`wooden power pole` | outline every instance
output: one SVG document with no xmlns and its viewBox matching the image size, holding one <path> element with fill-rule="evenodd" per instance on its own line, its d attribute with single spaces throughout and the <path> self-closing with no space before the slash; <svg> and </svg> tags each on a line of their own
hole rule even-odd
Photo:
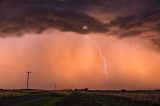
<svg viewBox="0 0 160 106">
<path fill-rule="evenodd" d="M 57 84 L 54 85 L 54 89 L 56 92 L 57 88 Z"/>
<path fill-rule="evenodd" d="M 27 85 L 26 86 L 28 90 L 29 88 L 29 82 L 30 74 L 33 72 L 27 72 Z"/>
</svg>

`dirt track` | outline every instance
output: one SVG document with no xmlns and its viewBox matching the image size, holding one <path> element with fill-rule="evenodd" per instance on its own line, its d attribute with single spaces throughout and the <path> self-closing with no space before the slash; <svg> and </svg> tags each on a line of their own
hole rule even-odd
<svg viewBox="0 0 160 106">
<path fill-rule="evenodd" d="M 0 99 L 0 106 L 16 106 L 21 103 L 31 100 L 43 97 L 47 96 L 47 94 L 42 94 L 44 95 L 34 95 L 30 96 L 32 95 L 28 96 L 24 96 L 11 98 L 4 99 Z"/>
</svg>

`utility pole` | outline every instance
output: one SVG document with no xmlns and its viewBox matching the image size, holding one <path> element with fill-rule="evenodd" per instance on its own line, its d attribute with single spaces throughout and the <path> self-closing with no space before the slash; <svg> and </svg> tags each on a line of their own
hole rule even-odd
<svg viewBox="0 0 160 106">
<path fill-rule="evenodd" d="M 55 91 L 57 90 L 57 84 L 54 85 Z"/>
<path fill-rule="evenodd" d="M 29 82 L 30 74 L 33 72 L 27 72 L 27 85 L 26 86 L 28 90 L 29 88 Z"/>
</svg>

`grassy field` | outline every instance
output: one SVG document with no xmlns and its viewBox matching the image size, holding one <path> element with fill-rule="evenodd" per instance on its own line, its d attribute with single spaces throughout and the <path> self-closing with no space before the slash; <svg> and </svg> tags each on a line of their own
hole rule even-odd
<svg viewBox="0 0 160 106">
<path fill-rule="evenodd" d="M 95 95 L 96 100 L 103 106 L 160 106 L 160 104 L 158 103 L 153 103 L 149 101 L 135 100 L 137 99 L 133 100 L 129 98 L 115 96 L 107 95 Z"/>
<path fill-rule="evenodd" d="M 74 91 L 70 92 L 58 91 L 59 92 L 33 90 L 27 91 L 23 90 L 20 90 L 16 91 L 2 91 L 0 92 L 1 96 L 0 101 L 0 106 L 45 106 L 160 106 L 160 92 L 158 91 L 124 91 L 126 92 L 120 91 Z M 14 95 L 15 96 L 10 96 L 10 95 Z M 5 96 L 3 95 L 4 93 L 5 95 Z"/>
<path fill-rule="evenodd" d="M 19 106 L 55 106 L 56 105 L 56 101 L 57 102 L 64 98 L 64 96 L 62 95 L 51 93 L 53 94 L 48 95 L 48 96 L 36 99 L 28 101 L 18 105 Z"/>
</svg>

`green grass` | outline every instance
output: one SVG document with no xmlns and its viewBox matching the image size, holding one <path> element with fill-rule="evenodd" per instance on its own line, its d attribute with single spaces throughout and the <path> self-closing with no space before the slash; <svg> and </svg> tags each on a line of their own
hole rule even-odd
<svg viewBox="0 0 160 106">
<path fill-rule="evenodd" d="M 62 99 L 64 97 L 57 97 L 59 98 L 55 97 L 52 97 L 48 96 L 50 97 L 45 97 L 33 100 L 29 101 L 19 105 L 17 106 L 54 106 L 56 102 Z"/>
<path fill-rule="evenodd" d="M 49 95 L 49 96 L 36 99 L 24 102 L 24 103 L 17 105 L 20 106 L 55 106 L 55 103 L 64 98 L 64 95 L 61 95 L 53 93 Z"/>
</svg>

